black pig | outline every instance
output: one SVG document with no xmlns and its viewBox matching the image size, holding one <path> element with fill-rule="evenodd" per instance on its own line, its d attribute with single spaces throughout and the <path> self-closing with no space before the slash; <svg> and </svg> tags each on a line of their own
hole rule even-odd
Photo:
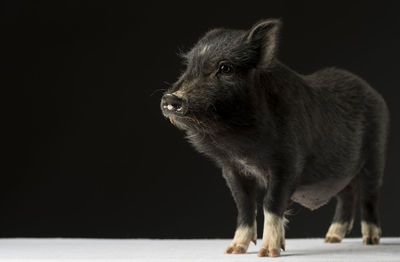
<svg viewBox="0 0 400 262">
<path fill-rule="evenodd" d="M 164 115 L 177 127 L 185 131 L 187 139 L 200 152 L 215 160 L 232 192 L 238 211 L 237 228 L 232 242 L 225 253 L 245 253 L 251 240 L 255 242 L 257 237 L 256 222 L 256 206 L 257 192 L 263 192 L 264 230 L 259 256 L 279 256 L 281 249 L 285 248 L 285 221 L 284 214 L 290 202 L 294 201 L 312 210 L 328 202 L 334 195 L 338 199 L 333 221 L 324 240 L 329 243 L 339 242 L 352 228 L 356 204 L 359 200 L 361 208 L 362 234 L 364 244 L 379 244 L 381 230 L 378 209 L 379 191 L 384 173 L 386 144 L 389 119 L 387 106 L 382 96 L 363 80 L 350 72 L 334 68 L 323 69 L 310 75 L 301 75 L 279 62 L 276 58 L 280 20 L 271 19 L 262 21 L 246 31 L 238 30 L 216 29 L 208 32 L 184 57 L 187 64 L 186 70 L 179 79 L 162 97 L 161 108 Z"/>
</svg>

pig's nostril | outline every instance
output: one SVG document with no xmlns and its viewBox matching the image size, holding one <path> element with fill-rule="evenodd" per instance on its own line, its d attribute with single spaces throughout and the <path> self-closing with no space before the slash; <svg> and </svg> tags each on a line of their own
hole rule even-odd
<svg viewBox="0 0 400 262">
<path fill-rule="evenodd" d="M 167 104 L 169 105 L 164 105 L 163 108 L 167 109 L 171 111 L 171 110 L 175 110 L 176 109 L 177 111 L 181 111 L 182 110 L 182 106 L 174 104 Z"/>
<path fill-rule="evenodd" d="M 185 101 L 182 99 L 174 95 L 168 94 L 166 94 L 162 99 L 162 106 L 163 110 L 164 110 L 171 113 L 175 113 L 184 114 L 184 105 Z"/>
<path fill-rule="evenodd" d="M 170 110 L 182 111 L 180 110 L 182 110 L 182 106 L 180 105 L 169 105 L 166 107 Z"/>
</svg>

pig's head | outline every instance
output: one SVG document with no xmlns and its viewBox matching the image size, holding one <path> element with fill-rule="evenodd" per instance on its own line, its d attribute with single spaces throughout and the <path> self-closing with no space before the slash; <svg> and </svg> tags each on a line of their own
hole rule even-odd
<svg viewBox="0 0 400 262">
<path fill-rule="evenodd" d="M 215 29 L 208 32 L 198 42 L 184 57 L 187 68 L 175 84 L 163 95 L 161 102 L 161 109 L 165 117 L 169 118 L 173 124 L 182 129 L 207 131 L 217 126 L 230 125 L 248 125 L 254 110 L 255 76 L 273 66 L 277 47 L 277 41 L 280 24 L 279 20 L 271 19 L 259 22 L 248 31 L 240 30 Z"/>
</svg>

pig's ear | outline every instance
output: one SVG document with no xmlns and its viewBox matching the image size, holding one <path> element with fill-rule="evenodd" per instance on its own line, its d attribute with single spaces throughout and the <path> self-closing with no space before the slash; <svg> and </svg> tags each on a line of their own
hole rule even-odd
<svg viewBox="0 0 400 262">
<path fill-rule="evenodd" d="M 281 24 L 280 20 L 276 19 L 267 19 L 269 20 L 264 20 L 256 24 L 249 30 L 247 35 L 247 39 L 253 47 L 257 49 L 259 53 L 259 57 L 258 66 L 263 67 L 267 67 L 271 62 L 274 58 L 277 52 L 278 40 L 278 36 L 280 29 Z"/>
</svg>

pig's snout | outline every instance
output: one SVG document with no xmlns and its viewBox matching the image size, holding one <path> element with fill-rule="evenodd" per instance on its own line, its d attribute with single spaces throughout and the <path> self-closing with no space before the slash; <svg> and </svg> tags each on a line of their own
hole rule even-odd
<svg viewBox="0 0 400 262">
<path fill-rule="evenodd" d="M 186 114 L 187 110 L 187 101 L 173 94 L 166 94 L 162 97 L 161 104 L 161 108 L 164 115 L 165 116 L 177 115 L 178 116 L 183 116 Z"/>
</svg>

